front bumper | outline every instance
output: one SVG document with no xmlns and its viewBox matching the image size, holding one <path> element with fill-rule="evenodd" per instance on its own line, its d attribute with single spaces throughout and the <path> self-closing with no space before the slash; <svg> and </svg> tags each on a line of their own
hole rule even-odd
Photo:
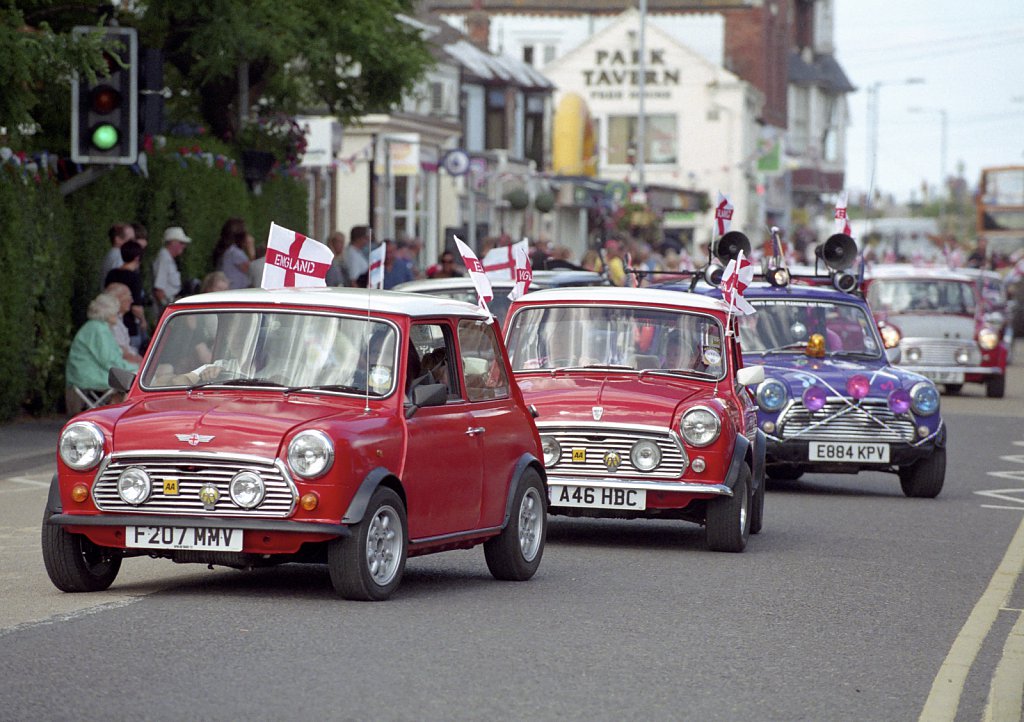
<svg viewBox="0 0 1024 722">
<path fill-rule="evenodd" d="M 600 478 L 553 475 L 549 473 L 548 478 L 548 486 L 561 486 L 588 487 L 602 489 L 640 490 L 669 493 L 695 494 L 709 496 L 732 496 L 732 490 L 725 484 L 685 482 L 675 481 L 671 482 L 630 480 L 615 478 Z"/>
<path fill-rule="evenodd" d="M 957 366 L 951 365 L 947 366 L 937 365 L 909 365 L 900 363 L 899 368 L 928 377 L 953 373 L 968 375 L 981 375 L 985 376 L 994 375 L 1002 375 L 1004 372 L 1004 368 L 999 366 Z"/>
<path fill-rule="evenodd" d="M 815 471 L 845 473 L 855 473 L 861 470 L 885 470 L 910 465 L 931 455 L 937 449 L 945 446 L 945 424 L 941 421 L 939 427 L 930 435 L 914 443 L 898 442 L 887 442 L 889 446 L 889 461 L 884 463 L 870 462 L 842 462 L 812 461 L 809 457 L 809 446 L 811 442 L 824 440 L 806 438 L 783 440 L 768 435 L 766 449 L 766 462 L 769 466 L 781 464 L 797 467 L 805 471 Z"/>
<path fill-rule="evenodd" d="M 112 514 L 90 515 L 55 513 L 46 518 L 46 523 L 62 526 L 90 527 L 160 526 L 185 528 L 241 529 L 247 531 L 282 532 L 309 535 L 330 535 L 336 537 L 348 536 L 350 532 L 348 525 L 271 519 L 259 519 L 195 517 L 188 517 L 160 515 L 132 515 Z"/>
</svg>

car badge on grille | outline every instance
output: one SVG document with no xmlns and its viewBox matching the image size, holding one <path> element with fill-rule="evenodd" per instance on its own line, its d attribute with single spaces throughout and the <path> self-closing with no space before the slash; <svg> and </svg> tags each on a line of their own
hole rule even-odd
<svg viewBox="0 0 1024 722">
<path fill-rule="evenodd" d="M 592 407 L 592 416 L 595 421 L 600 421 L 603 415 L 604 410 L 603 407 L 597 406 Z"/>
<path fill-rule="evenodd" d="M 609 472 L 615 472 L 621 464 L 621 457 L 619 453 L 611 451 L 604 454 L 603 461 L 606 467 Z"/>
<path fill-rule="evenodd" d="M 194 433 L 190 434 L 176 434 L 175 436 L 179 441 L 187 443 L 191 446 L 195 447 L 201 443 L 206 443 L 212 441 L 215 437 L 212 435 L 205 435 Z"/>
<path fill-rule="evenodd" d="M 213 484 L 206 483 L 199 489 L 199 497 L 204 506 L 205 510 L 210 511 L 215 510 L 216 504 L 220 497 L 220 490 Z"/>
</svg>

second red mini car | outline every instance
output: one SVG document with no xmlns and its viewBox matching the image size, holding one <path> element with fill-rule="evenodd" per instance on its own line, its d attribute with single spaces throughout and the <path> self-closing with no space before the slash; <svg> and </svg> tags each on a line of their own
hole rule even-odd
<svg viewBox="0 0 1024 722">
<path fill-rule="evenodd" d="M 547 473 L 551 514 L 614 518 L 656 518 L 683 519 L 705 525 L 707 546 L 714 550 L 737 552 L 744 550 L 750 533 L 758 533 L 763 525 L 765 440 L 756 423 L 756 407 L 746 387 L 764 380 L 762 367 L 743 368 L 735 324 L 722 300 L 662 290 L 600 287 L 536 291 L 512 304 L 504 331 L 514 374 L 527 402 L 535 407 Z"/>
</svg>

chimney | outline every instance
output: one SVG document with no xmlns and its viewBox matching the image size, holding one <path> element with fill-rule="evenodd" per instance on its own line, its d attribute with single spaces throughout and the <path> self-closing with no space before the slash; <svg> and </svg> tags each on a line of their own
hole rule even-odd
<svg viewBox="0 0 1024 722">
<path fill-rule="evenodd" d="M 482 6 L 482 0 L 473 0 L 472 7 L 466 18 L 467 33 L 471 42 L 480 49 L 485 52 L 489 52 L 489 16 Z"/>
</svg>

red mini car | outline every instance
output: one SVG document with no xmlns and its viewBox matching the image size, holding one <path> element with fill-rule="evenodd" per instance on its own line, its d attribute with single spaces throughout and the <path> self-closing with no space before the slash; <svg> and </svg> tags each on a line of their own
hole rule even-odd
<svg viewBox="0 0 1024 722">
<path fill-rule="evenodd" d="M 191 296 L 173 305 L 164 315 L 137 378 L 112 371 L 111 382 L 128 393 L 123 403 L 82 413 L 64 427 L 42 531 L 43 561 L 54 585 L 69 592 L 102 590 L 113 582 L 125 557 L 146 556 L 243 568 L 287 562 L 326 562 L 335 590 L 349 599 L 379 600 L 389 597 L 401 580 L 407 557 L 483 544 L 488 568 L 497 579 L 528 580 L 542 558 L 546 528 L 546 484 L 538 435 L 529 410 L 513 380 L 497 326 L 473 305 L 419 295 L 347 289 L 248 290 Z"/>
<path fill-rule="evenodd" d="M 664 290 L 596 287 L 534 291 L 513 304 L 505 325 L 506 342 L 517 382 L 526 399 L 536 410 L 549 486 L 551 514 L 615 518 L 655 517 L 687 520 L 705 525 L 708 548 L 739 553 L 745 548 L 749 533 L 758 533 L 763 524 L 765 439 L 756 422 L 756 407 L 746 387 L 764 380 L 762 366 L 743 368 L 734 317 L 730 321 L 727 307 L 721 300 Z"/>
</svg>

